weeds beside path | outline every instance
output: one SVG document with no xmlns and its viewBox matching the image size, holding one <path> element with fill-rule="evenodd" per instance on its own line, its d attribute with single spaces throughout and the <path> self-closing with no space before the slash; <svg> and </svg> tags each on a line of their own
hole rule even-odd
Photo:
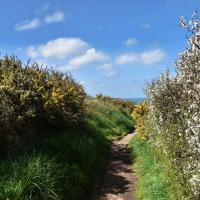
<svg viewBox="0 0 200 200">
<path fill-rule="evenodd" d="M 100 190 L 100 194 L 96 197 L 93 199 L 98 200 L 134 200 L 134 187 L 135 177 L 132 168 L 132 161 L 131 150 L 129 146 L 129 142 L 130 142 L 134 134 L 135 133 L 130 133 L 132 134 L 127 134 L 126 136 L 119 140 L 113 142 L 107 168 L 103 179 L 102 186 Z"/>
</svg>

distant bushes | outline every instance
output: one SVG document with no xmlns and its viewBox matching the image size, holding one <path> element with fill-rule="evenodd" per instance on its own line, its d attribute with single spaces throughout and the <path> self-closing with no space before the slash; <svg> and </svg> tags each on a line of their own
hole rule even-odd
<svg viewBox="0 0 200 200">
<path fill-rule="evenodd" d="M 176 64 L 177 76 L 172 77 L 167 70 L 159 79 L 154 81 L 148 86 L 147 93 L 149 98 L 150 110 L 150 114 L 149 119 L 151 127 L 150 136 L 151 143 L 154 145 L 154 149 L 160 152 L 161 155 L 166 157 L 170 160 L 172 167 L 172 171 L 177 171 L 178 173 L 177 180 L 181 183 L 182 187 L 179 191 L 182 191 L 182 199 L 200 199 L 200 28 L 199 19 L 196 12 L 195 12 L 189 24 L 189 26 L 182 16 L 181 21 L 181 25 L 189 30 L 191 34 L 189 40 L 189 46 L 177 59 Z"/>
<path fill-rule="evenodd" d="M 132 112 L 135 107 L 135 104 L 131 101 L 124 100 L 119 98 L 114 98 L 109 96 L 101 95 L 103 94 L 98 94 L 96 97 L 97 99 L 113 103 L 114 105 L 118 106 L 123 109 L 130 113 Z"/>
<path fill-rule="evenodd" d="M 86 97 L 86 94 L 82 86 L 77 83 L 70 75 L 58 72 L 51 69 L 43 68 L 36 64 L 30 65 L 23 65 L 21 61 L 14 57 L 6 57 L 0 60 L 0 125 L 1 129 L 0 136 L 1 148 L 6 148 L 6 146 L 16 144 L 21 142 L 30 140 L 32 142 L 44 135 L 46 131 L 57 127 L 61 127 L 82 121 L 85 116 L 85 105 L 84 101 Z"/>
</svg>

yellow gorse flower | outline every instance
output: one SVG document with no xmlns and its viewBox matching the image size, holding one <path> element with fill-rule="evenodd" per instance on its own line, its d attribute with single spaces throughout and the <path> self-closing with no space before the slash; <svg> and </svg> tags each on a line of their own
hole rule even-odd
<svg viewBox="0 0 200 200">
<path fill-rule="evenodd" d="M 141 138 L 142 139 L 146 139 L 148 136 L 146 129 L 147 120 L 147 116 L 149 109 L 147 103 L 145 102 L 146 103 L 141 103 L 135 106 L 135 107 L 132 113 L 132 117 L 136 120 L 136 125 L 137 131 Z"/>
</svg>

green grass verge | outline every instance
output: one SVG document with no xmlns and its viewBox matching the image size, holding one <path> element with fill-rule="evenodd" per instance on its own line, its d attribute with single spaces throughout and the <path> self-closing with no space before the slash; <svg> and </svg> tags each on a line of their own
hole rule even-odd
<svg viewBox="0 0 200 200">
<path fill-rule="evenodd" d="M 158 160 L 152 152 L 147 142 L 140 139 L 138 135 L 136 135 L 133 139 L 131 143 L 133 151 L 132 150 L 135 163 L 134 166 L 138 177 L 136 185 L 136 195 L 138 200 L 168 200 L 172 199 L 170 180 L 168 178 L 164 170 L 165 168 Z"/>
<path fill-rule="evenodd" d="M 32 147 L 22 153 L 14 154 L 9 156 L 5 159 L 0 160 L 0 199 L 19 200 L 49 200 L 53 199 L 74 200 L 79 200 L 88 199 L 88 196 L 96 190 L 99 183 L 101 172 L 105 165 L 111 141 L 112 140 L 130 131 L 133 127 L 133 123 L 130 116 L 112 104 L 107 102 L 92 100 L 88 100 L 88 110 L 89 116 L 83 126 L 79 127 L 71 127 L 63 133 L 59 132 L 54 136 L 49 135 L 49 137 L 33 148 Z"/>
</svg>

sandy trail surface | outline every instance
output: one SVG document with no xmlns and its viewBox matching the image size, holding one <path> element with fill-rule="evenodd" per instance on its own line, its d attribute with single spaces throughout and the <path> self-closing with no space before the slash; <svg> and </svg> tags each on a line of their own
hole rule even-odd
<svg viewBox="0 0 200 200">
<path fill-rule="evenodd" d="M 103 179 L 102 185 L 98 197 L 95 197 L 94 200 L 134 200 L 134 184 L 136 179 L 135 176 L 132 165 L 132 161 L 131 150 L 129 146 L 129 143 L 132 138 L 134 134 L 135 133 L 130 133 L 132 134 L 127 134 L 126 136 L 119 140 L 113 142 L 108 163 Z"/>
</svg>

